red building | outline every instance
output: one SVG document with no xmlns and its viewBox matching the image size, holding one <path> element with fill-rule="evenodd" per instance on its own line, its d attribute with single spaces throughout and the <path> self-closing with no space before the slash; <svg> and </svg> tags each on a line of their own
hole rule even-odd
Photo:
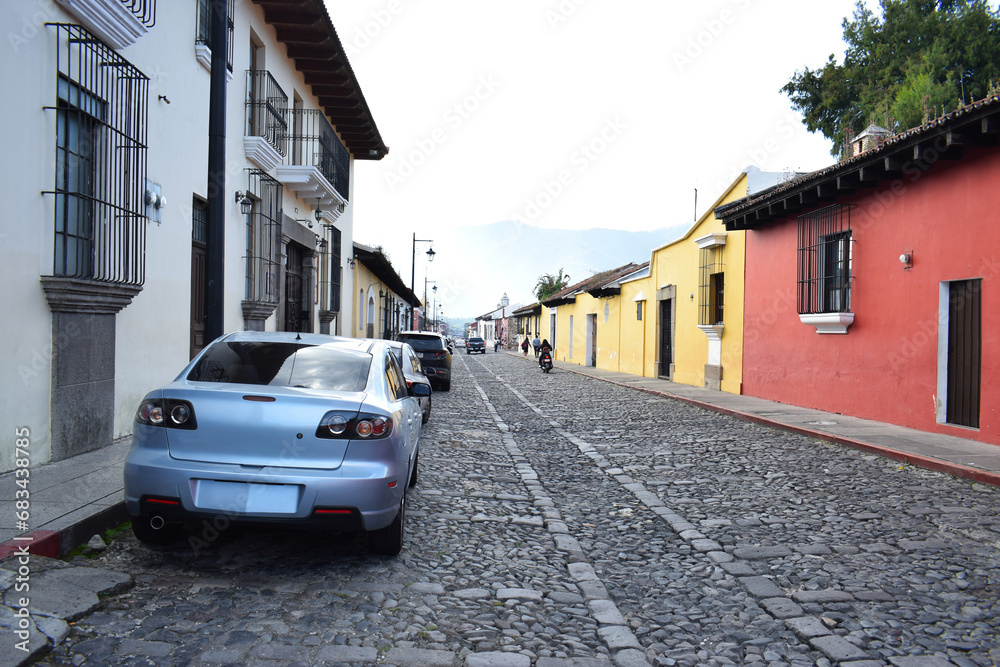
<svg viewBox="0 0 1000 667">
<path fill-rule="evenodd" d="M 728 230 L 747 230 L 746 250 L 743 393 L 770 400 L 1000 444 L 1000 160 L 1000 96 L 990 97 L 899 135 L 875 137 L 868 146 L 861 137 L 851 158 L 715 210 Z"/>
</svg>

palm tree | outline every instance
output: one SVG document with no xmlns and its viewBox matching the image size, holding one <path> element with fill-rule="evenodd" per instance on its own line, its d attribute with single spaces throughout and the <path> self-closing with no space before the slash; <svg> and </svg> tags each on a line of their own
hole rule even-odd
<svg viewBox="0 0 1000 667">
<path fill-rule="evenodd" d="M 545 274 L 539 277 L 533 292 L 539 301 L 542 301 L 564 289 L 569 283 L 570 276 L 568 274 L 564 275 L 561 267 L 556 277 L 551 274 Z"/>
</svg>

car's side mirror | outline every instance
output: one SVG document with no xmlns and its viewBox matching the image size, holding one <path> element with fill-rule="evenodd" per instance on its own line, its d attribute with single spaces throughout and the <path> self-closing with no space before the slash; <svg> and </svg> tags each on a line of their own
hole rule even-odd
<svg viewBox="0 0 1000 667">
<path fill-rule="evenodd" d="M 414 383 L 411 388 L 410 392 L 411 396 L 418 397 L 426 397 L 431 396 L 431 389 L 429 385 L 422 383 Z"/>
</svg>

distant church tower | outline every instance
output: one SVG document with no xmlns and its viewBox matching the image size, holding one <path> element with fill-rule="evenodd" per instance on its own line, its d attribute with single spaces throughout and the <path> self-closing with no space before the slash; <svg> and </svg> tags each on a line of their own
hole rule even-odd
<svg viewBox="0 0 1000 667">
<path fill-rule="evenodd" d="M 498 305 L 499 308 L 506 308 L 509 304 L 509 299 L 506 293 L 507 292 L 505 292 Z"/>
</svg>

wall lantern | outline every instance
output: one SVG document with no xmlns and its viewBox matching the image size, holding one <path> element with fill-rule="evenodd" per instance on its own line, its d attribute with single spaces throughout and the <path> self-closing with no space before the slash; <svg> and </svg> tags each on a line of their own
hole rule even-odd
<svg viewBox="0 0 1000 667">
<path fill-rule="evenodd" d="M 235 201 L 240 205 L 241 213 L 245 215 L 251 214 L 253 205 L 253 201 L 248 192 L 239 190 L 237 190 L 235 194 Z"/>
</svg>

